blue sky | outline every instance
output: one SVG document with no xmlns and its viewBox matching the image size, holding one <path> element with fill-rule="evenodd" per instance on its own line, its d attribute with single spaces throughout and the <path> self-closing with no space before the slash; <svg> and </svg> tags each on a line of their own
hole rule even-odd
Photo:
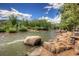
<svg viewBox="0 0 79 59">
<path fill-rule="evenodd" d="M 3 11 L 7 10 L 5 11 L 11 11 L 13 8 L 13 10 L 23 14 L 33 15 L 30 17 L 33 19 L 37 19 L 43 17 L 43 18 L 46 17 L 53 19 L 60 14 L 57 13 L 59 13 L 58 10 L 58 8 L 54 8 L 57 6 L 51 7 L 54 6 L 50 4 L 50 5 L 47 3 L 0 3 L 0 10 L 1 10 L 0 16 L 1 14 L 2 16 L 1 12 L 2 13 L 5 13 L 1 11 Z M 59 7 L 59 6 L 58 5 L 58 7 Z"/>
</svg>

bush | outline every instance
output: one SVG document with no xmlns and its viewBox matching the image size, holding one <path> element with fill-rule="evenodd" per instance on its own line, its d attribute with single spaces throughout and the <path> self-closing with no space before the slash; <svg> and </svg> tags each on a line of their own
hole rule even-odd
<svg viewBox="0 0 79 59">
<path fill-rule="evenodd" d="M 22 27 L 18 30 L 22 32 L 28 31 L 27 30 L 27 28 L 26 27 Z"/>
<path fill-rule="evenodd" d="M 5 32 L 7 31 L 3 28 L 0 28 L 0 32 Z"/>
<path fill-rule="evenodd" d="M 17 32 L 16 28 L 9 28 L 9 31 L 7 32 L 12 33 L 16 33 Z"/>
</svg>

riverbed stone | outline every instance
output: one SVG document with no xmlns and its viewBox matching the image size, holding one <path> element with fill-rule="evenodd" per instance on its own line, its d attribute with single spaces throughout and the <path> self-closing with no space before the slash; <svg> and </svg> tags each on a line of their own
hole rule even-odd
<svg viewBox="0 0 79 59">
<path fill-rule="evenodd" d="M 24 39 L 24 44 L 31 45 L 32 46 L 41 45 L 42 43 L 42 38 L 39 36 L 29 36 Z"/>
<path fill-rule="evenodd" d="M 77 41 L 75 45 L 75 54 L 78 55 L 79 55 L 79 41 Z"/>
<path fill-rule="evenodd" d="M 62 52 L 66 50 L 66 47 L 63 42 L 57 42 L 59 43 L 55 43 L 56 51 L 56 53 L 58 53 Z"/>
<path fill-rule="evenodd" d="M 46 49 L 50 51 L 51 45 L 49 42 L 44 42 L 42 46 Z"/>
<path fill-rule="evenodd" d="M 55 47 L 54 42 L 44 42 L 42 46 L 49 51 L 53 53 L 56 53 L 56 51 Z"/>
<path fill-rule="evenodd" d="M 54 54 L 50 52 L 49 51 L 42 47 L 38 47 L 40 48 L 36 48 L 29 56 L 52 56 Z"/>
<path fill-rule="evenodd" d="M 65 49 L 69 50 L 73 48 L 73 45 L 68 45 L 70 44 L 66 45 L 67 48 Z"/>
</svg>

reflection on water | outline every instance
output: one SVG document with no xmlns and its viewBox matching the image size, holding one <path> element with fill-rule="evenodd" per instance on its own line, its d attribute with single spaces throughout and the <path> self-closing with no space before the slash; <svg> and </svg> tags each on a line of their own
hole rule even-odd
<svg viewBox="0 0 79 59">
<path fill-rule="evenodd" d="M 42 31 L 38 32 L 26 32 L 12 33 L 14 34 L 10 33 L 12 34 L 8 33 L 0 33 L 0 55 L 15 55 L 13 56 L 19 55 L 17 56 L 22 55 L 23 55 L 31 53 L 36 47 L 26 46 L 23 44 L 23 41 L 25 37 L 33 35 L 40 35 L 41 36 L 43 41 L 48 41 L 49 39 L 53 39 L 56 35 L 55 31 Z"/>
</svg>

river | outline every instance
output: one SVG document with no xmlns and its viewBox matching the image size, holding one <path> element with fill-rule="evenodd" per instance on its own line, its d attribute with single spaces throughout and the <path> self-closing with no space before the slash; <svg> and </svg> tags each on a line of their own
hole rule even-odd
<svg viewBox="0 0 79 59">
<path fill-rule="evenodd" d="M 56 32 L 54 31 L 42 31 L 36 32 L 32 32 L 28 31 L 30 32 L 25 32 L 11 33 L 0 33 L 0 56 L 23 56 L 30 53 L 36 48 L 37 48 L 37 46 L 35 47 L 24 45 L 23 42 L 24 38 L 26 38 L 28 36 L 37 35 L 41 36 L 43 41 L 48 41 L 50 39 L 54 39 L 56 36 Z"/>
</svg>

